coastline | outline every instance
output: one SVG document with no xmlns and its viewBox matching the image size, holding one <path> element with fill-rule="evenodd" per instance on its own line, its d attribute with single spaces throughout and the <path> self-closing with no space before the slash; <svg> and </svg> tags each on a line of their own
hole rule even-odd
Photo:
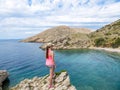
<svg viewBox="0 0 120 90">
<path fill-rule="evenodd" d="M 95 46 L 87 47 L 81 47 L 83 48 L 79 47 L 64 47 L 64 45 L 60 46 L 62 47 L 58 46 L 57 46 L 52 47 L 56 50 L 64 50 L 77 49 L 89 49 L 98 50 L 102 50 L 111 52 L 115 52 L 120 53 L 120 48 L 111 48 L 103 47 L 105 48 L 101 47 L 93 47 Z M 44 50 L 47 45 L 45 44 L 43 44 L 43 45 L 38 48 L 40 48 Z"/>
<path fill-rule="evenodd" d="M 112 52 L 116 52 L 120 53 L 120 49 L 118 48 L 113 49 L 115 48 L 108 48 L 96 47 L 89 47 L 89 49 L 100 50 L 108 51 Z"/>
</svg>

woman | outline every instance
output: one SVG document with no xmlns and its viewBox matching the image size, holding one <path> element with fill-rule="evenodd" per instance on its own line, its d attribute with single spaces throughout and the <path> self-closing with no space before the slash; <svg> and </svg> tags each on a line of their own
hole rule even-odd
<svg viewBox="0 0 120 90">
<path fill-rule="evenodd" d="M 50 68 L 50 75 L 49 84 L 49 88 L 55 87 L 53 85 L 53 78 L 55 74 L 54 72 L 55 68 L 54 54 L 52 49 L 53 45 L 52 44 L 46 47 L 46 66 Z"/>
</svg>

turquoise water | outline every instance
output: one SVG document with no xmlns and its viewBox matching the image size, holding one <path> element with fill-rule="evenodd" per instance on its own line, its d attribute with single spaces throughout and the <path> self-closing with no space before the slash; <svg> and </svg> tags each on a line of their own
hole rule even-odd
<svg viewBox="0 0 120 90">
<path fill-rule="evenodd" d="M 67 70 L 70 76 L 71 83 L 75 86 L 76 86 L 77 90 L 120 90 L 120 54 L 118 53 L 114 53 L 102 51 L 92 50 L 82 49 L 80 50 L 55 50 L 55 60 L 57 65 L 56 72 L 65 69 L 63 70 Z M 32 78 L 35 76 L 43 76 L 49 73 L 49 71 L 47 67 L 45 67 L 45 53 L 43 50 L 39 49 L 39 46 L 42 44 L 36 43 L 25 43 L 17 42 L 20 40 L 0 40 L 0 69 L 4 69 L 8 70 L 10 74 L 9 79 L 9 87 L 13 86 L 20 82 L 22 80 L 26 78 Z"/>
</svg>

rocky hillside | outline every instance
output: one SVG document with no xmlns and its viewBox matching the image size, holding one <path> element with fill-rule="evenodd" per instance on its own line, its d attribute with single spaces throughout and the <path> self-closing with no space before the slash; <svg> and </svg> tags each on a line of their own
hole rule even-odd
<svg viewBox="0 0 120 90">
<path fill-rule="evenodd" d="M 93 43 L 92 42 L 93 46 L 102 47 L 106 47 L 119 48 L 120 46 L 120 20 L 118 20 L 101 28 L 96 31 L 91 33 L 90 36 L 91 39 Z"/>
<path fill-rule="evenodd" d="M 64 49 L 79 48 L 85 48 L 90 46 L 90 40 L 88 36 L 88 35 L 91 31 L 91 30 L 83 28 L 71 28 L 67 26 L 60 26 L 56 27 L 46 30 L 45 31 L 34 36 L 21 41 L 26 42 L 40 42 L 44 43 L 44 45 L 40 47 L 43 48 L 44 48 L 46 44 L 46 43 L 50 42 L 54 44 L 55 45 L 54 48 L 57 49 Z"/>
<path fill-rule="evenodd" d="M 87 34 L 91 32 L 89 29 L 81 28 L 71 28 L 67 26 L 59 26 L 57 27 L 53 27 L 55 28 L 48 29 L 32 37 L 30 37 L 24 40 L 21 41 L 26 42 L 50 42 L 54 40 L 59 39 L 62 37 L 66 37 L 72 34 L 82 33 Z"/>
<path fill-rule="evenodd" d="M 76 88 L 72 85 L 70 84 L 70 80 L 67 72 L 66 71 L 62 71 L 64 72 L 56 73 L 54 80 L 54 88 L 52 88 L 48 89 L 49 83 L 49 75 L 47 75 L 43 77 L 35 77 L 32 79 L 26 79 L 22 81 L 17 85 L 16 86 L 11 88 L 10 90 L 76 90 Z"/>
</svg>

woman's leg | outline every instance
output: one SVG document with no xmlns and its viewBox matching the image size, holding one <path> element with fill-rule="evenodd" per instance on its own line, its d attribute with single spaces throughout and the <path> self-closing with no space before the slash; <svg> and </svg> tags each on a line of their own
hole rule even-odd
<svg viewBox="0 0 120 90">
<path fill-rule="evenodd" d="M 55 66 L 53 66 L 53 79 L 55 76 Z"/>
<path fill-rule="evenodd" d="M 54 67 L 51 67 L 50 70 L 50 80 L 49 78 L 50 82 L 49 80 L 50 86 L 52 86 L 53 82 L 52 78 L 53 78 L 54 71 Z"/>
</svg>

